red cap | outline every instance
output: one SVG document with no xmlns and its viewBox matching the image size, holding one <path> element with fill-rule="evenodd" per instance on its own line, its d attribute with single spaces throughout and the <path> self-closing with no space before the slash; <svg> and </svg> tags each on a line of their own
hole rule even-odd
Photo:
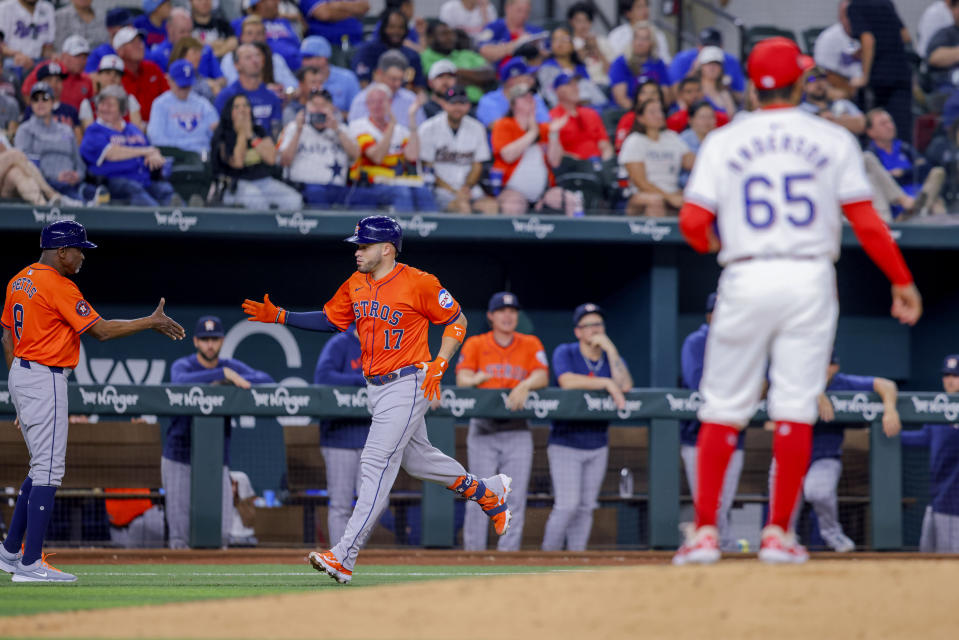
<svg viewBox="0 0 959 640">
<path fill-rule="evenodd" d="M 748 73 L 750 78 L 758 90 L 771 90 L 789 86 L 795 83 L 802 75 L 806 71 L 814 66 L 814 60 L 809 56 L 803 55 L 795 42 L 785 37 L 773 37 L 764 40 L 755 45 L 748 58 L 747 65 Z"/>
</svg>

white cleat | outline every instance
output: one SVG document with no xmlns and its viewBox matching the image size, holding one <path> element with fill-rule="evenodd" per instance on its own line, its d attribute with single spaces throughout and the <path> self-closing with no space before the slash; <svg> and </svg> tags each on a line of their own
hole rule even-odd
<svg viewBox="0 0 959 640">
<path fill-rule="evenodd" d="M 761 547 L 757 558 L 762 562 L 768 564 L 803 564 L 809 559 L 809 555 L 805 547 L 798 543 L 793 532 L 785 532 L 777 525 L 768 525 L 763 529 Z"/>
<path fill-rule="evenodd" d="M 684 542 L 677 551 L 672 560 L 672 565 L 681 566 L 689 564 L 713 564 L 719 561 L 721 557 L 718 529 L 713 526 L 705 526 L 697 528 L 690 523 L 686 523 L 682 528 L 685 538 Z"/>
</svg>

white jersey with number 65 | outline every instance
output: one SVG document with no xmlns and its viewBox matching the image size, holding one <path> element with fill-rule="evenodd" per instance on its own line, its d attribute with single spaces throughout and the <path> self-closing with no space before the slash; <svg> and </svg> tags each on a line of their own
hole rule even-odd
<svg viewBox="0 0 959 640">
<path fill-rule="evenodd" d="M 865 174 L 861 151 L 853 136 L 844 128 L 795 108 L 775 108 L 754 112 L 710 133 L 701 147 L 684 195 L 686 200 L 715 213 L 722 247 L 717 260 L 722 265 L 747 257 L 822 257 L 836 261 L 841 247 L 841 204 L 871 200 L 871 189 Z"/>
</svg>

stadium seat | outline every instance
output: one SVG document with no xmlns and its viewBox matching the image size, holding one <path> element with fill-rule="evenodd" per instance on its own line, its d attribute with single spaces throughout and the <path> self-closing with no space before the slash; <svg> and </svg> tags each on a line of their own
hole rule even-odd
<svg viewBox="0 0 959 640">
<path fill-rule="evenodd" d="M 791 30 L 772 25 L 756 25 L 747 29 L 742 43 L 742 54 L 741 59 L 745 61 L 754 45 L 760 41 L 772 37 L 779 36 L 788 38 L 798 43 L 795 33 Z"/>
<path fill-rule="evenodd" d="M 920 153 L 924 153 L 937 132 L 940 125 L 940 117 L 934 113 L 928 113 L 917 116 L 914 120 L 914 138 L 916 150 Z"/>
<path fill-rule="evenodd" d="M 583 210 L 591 213 L 599 213 L 595 210 L 603 208 L 603 186 L 600 176 L 593 172 L 569 172 L 557 177 L 556 185 L 570 192 L 581 192 L 583 199 Z"/>
<path fill-rule="evenodd" d="M 802 43 L 801 43 L 808 55 L 813 55 L 815 42 L 818 37 L 826 27 L 811 27 L 803 30 L 801 33 Z"/>
<path fill-rule="evenodd" d="M 209 192 L 212 175 L 209 163 L 204 162 L 199 154 L 174 147 L 160 146 L 159 150 L 163 156 L 173 158 L 173 164 L 169 181 L 175 190 L 184 201 L 188 201 L 193 194 L 206 199 Z"/>
<path fill-rule="evenodd" d="M 619 121 L 628 110 L 616 107 L 606 109 L 601 112 L 601 118 L 605 129 L 609 136 L 611 142 L 615 144 L 616 127 L 617 127 Z"/>
</svg>

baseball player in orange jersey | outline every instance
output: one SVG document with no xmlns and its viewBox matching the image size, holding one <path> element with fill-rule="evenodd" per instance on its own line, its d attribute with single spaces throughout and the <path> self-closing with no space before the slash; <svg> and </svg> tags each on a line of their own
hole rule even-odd
<svg viewBox="0 0 959 640">
<path fill-rule="evenodd" d="M 320 312 L 293 313 L 277 307 L 265 295 L 263 303 L 245 299 L 243 309 L 253 321 L 284 324 L 313 331 L 343 331 L 355 322 L 362 349 L 362 360 L 372 418 L 370 432 L 361 456 L 361 483 L 355 507 L 342 537 L 330 551 L 309 553 L 310 563 L 342 584 L 349 584 L 357 557 L 388 502 L 389 493 L 400 467 L 416 478 L 436 482 L 480 504 L 501 536 L 507 530 L 511 517 L 506 501 L 512 480 L 503 473 L 482 480 L 467 473 L 461 464 L 432 446 L 428 440 L 424 416 L 432 399 L 439 397 L 439 384 L 448 364 L 465 337 L 466 321 L 457 302 L 433 275 L 395 261 L 402 246 L 402 230 L 396 221 L 386 216 L 373 216 L 362 219 L 347 242 L 357 245 L 355 253 L 357 268 Z M 446 325 L 438 357 L 431 360 L 427 341 L 429 324 Z"/>
<path fill-rule="evenodd" d="M 153 329 L 175 340 L 183 339 L 185 333 L 182 327 L 164 314 L 163 298 L 152 315 L 134 320 L 105 320 L 95 311 L 68 277 L 78 273 L 84 260 L 83 250 L 97 246 L 88 241 L 84 227 L 77 222 L 62 220 L 50 224 L 41 231 L 42 254 L 39 261 L 23 269 L 8 284 L 0 323 L 3 327 L 2 345 L 9 372 L 8 385 L 20 427 L 30 455 L 30 470 L 21 487 L 7 537 L 0 549 L 0 569 L 13 574 L 12 582 L 74 582 L 77 577 L 56 569 L 45 561 L 42 546 L 57 490 L 64 474 L 68 429 L 67 376 L 79 361 L 80 335 L 87 332 L 102 341 Z"/>
<path fill-rule="evenodd" d="M 515 293 L 497 292 L 489 300 L 487 316 L 491 331 L 468 338 L 464 343 L 456 369 L 457 386 L 510 390 L 504 397 L 509 408 L 515 411 L 523 408 L 532 390 L 548 386 L 548 363 L 542 343 L 536 336 L 517 332 L 519 303 Z M 533 458 L 533 439 L 528 420 L 515 418 L 500 419 L 470 418 L 467 440 L 467 454 L 470 468 L 477 473 L 490 475 L 502 471 L 512 479 L 511 491 L 507 501 L 512 517 L 510 531 L 498 539 L 497 549 L 501 551 L 519 551 L 521 546 L 527 493 Z M 485 551 L 487 544 L 488 523 L 479 506 L 467 504 L 463 530 L 463 546 L 466 551 Z"/>
<path fill-rule="evenodd" d="M 871 203 L 870 189 L 857 141 L 844 128 L 796 109 L 805 83 L 805 73 L 814 63 L 789 39 L 778 37 L 758 42 L 748 58 L 748 73 L 757 90 L 760 110 L 710 133 L 702 145 L 684 195 L 679 226 L 690 245 L 699 252 L 719 250 L 718 261 L 724 266 L 706 345 L 701 391 L 704 402 L 698 413 L 696 522 L 672 561 L 676 564 L 712 563 L 721 559 L 716 524 L 718 500 L 726 470 L 740 431 L 756 411 L 768 365 L 768 414 L 776 424 L 772 450 L 776 473 L 772 481 L 768 524 L 763 530 L 759 559 L 767 563 L 804 563 L 809 556 L 791 531 L 790 520 L 810 459 L 818 396 L 823 392 L 838 315 L 835 263 L 840 249 L 841 213 L 847 217 L 865 251 L 893 283 L 891 315 L 907 325 L 916 324 L 922 312 L 921 298 L 899 250 Z"/>
</svg>

